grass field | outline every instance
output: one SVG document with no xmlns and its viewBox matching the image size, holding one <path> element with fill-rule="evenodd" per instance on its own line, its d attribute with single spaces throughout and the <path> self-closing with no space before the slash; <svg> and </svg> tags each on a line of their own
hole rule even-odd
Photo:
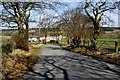
<svg viewBox="0 0 120 80">
<path fill-rule="evenodd" d="M 113 33 L 109 33 L 107 34 L 100 34 L 98 37 L 98 38 L 103 39 L 118 39 L 118 36 L 120 35 Z"/>
<path fill-rule="evenodd" d="M 115 42 L 118 42 L 118 46 L 120 49 L 120 39 L 97 39 L 97 48 L 110 48 L 115 49 Z M 60 41 L 60 42 L 64 44 L 67 43 L 67 39 L 65 38 Z"/>
<path fill-rule="evenodd" d="M 97 39 L 97 48 L 110 48 L 114 49 L 115 47 L 115 42 L 118 42 L 118 46 L 120 49 L 120 40 L 116 39 Z"/>
<path fill-rule="evenodd" d="M 97 48 L 110 48 L 115 49 L 115 41 L 118 42 L 118 46 L 120 49 L 120 39 L 116 39 L 110 38 L 112 39 L 106 38 L 103 39 L 102 37 L 99 37 L 97 40 Z M 1 42 L 0 40 L 0 44 L 1 46 L 4 42 L 5 44 L 7 40 L 10 39 L 10 36 L 0 36 L 0 38 L 2 38 Z M 62 44 L 66 44 L 67 43 L 67 39 L 65 38 L 64 38 L 60 41 Z M 106 34 L 102 36 L 110 35 L 111 36 L 117 36 L 115 34 L 111 35 L 110 34 Z M 30 45 L 33 44 L 38 44 L 38 42 L 33 42 L 35 43 L 30 43 Z"/>
</svg>

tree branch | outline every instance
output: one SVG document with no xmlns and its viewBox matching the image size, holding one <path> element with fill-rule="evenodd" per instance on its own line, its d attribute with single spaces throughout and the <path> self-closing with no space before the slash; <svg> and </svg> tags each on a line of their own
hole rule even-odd
<svg viewBox="0 0 120 80">
<path fill-rule="evenodd" d="M 19 14 L 20 19 L 22 16 L 22 14 L 20 10 L 20 4 L 18 3 L 16 3 L 16 7 Z"/>
<path fill-rule="evenodd" d="M 96 21 L 94 19 L 90 14 L 87 9 L 87 7 L 84 8 L 86 13 L 91 20 L 94 21 Z"/>
<path fill-rule="evenodd" d="M 15 6 L 13 2 L 11 2 L 11 6 L 13 7 L 14 11 L 16 17 L 18 17 L 17 12 Z"/>
<path fill-rule="evenodd" d="M 8 11 L 12 16 L 16 16 L 14 14 L 9 11 L 5 5 L 4 1 L 3 3 L 2 1 L 3 6 L 7 12 Z"/>
</svg>

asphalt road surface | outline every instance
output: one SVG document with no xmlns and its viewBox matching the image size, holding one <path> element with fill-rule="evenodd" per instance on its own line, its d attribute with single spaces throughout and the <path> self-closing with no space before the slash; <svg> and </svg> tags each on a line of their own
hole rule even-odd
<svg viewBox="0 0 120 80">
<path fill-rule="evenodd" d="M 47 45 L 43 47 L 39 55 L 39 58 L 37 62 L 33 68 L 33 69 L 30 70 L 26 76 L 21 79 L 24 80 L 86 80 L 84 79 L 89 80 L 89 79 L 93 80 L 95 79 L 96 80 L 120 80 L 120 67 L 115 65 L 109 64 L 95 59 L 90 57 L 79 54 L 72 52 L 64 50 L 61 49 L 60 46 L 56 45 Z"/>
</svg>

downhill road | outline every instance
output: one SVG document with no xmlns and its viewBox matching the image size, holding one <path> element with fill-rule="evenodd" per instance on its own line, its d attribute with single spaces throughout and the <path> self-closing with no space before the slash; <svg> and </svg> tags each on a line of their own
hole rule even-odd
<svg viewBox="0 0 120 80">
<path fill-rule="evenodd" d="M 95 59 L 90 57 L 79 54 L 72 52 L 64 50 L 61 49 L 60 46 L 56 45 L 45 45 L 41 50 L 40 55 L 39 53 L 39 58 L 34 67 L 27 73 L 29 74 L 21 79 L 26 80 L 36 80 L 34 79 L 41 80 L 76 80 L 85 79 L 87 80 L 88 78 L 92 80 L 105 79 L 112 80 L 110 79 L 116 80 L 120 80 L 120 67 L 115 65 L 109 64 Z"/>
</svg>

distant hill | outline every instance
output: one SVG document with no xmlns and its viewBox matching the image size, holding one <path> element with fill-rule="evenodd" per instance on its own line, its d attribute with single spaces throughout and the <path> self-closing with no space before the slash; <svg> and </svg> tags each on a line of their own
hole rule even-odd
<svg viewBox="0 0 120 80">
<path fill-rule="evenodd" d="M 2 29 L 2 35 L 9 36 L 10 36 L 15 32 L 18 30 L 16 29 Z M 104 31 L 102 32 L 110 31 L 114 31 L 118 29 L 120 30 L 120 27 L 102 27 L 100 28 Z M 38 35 L 39 33 L 39 29 L 37 28 L 29 28 L 29 34 L 34 35 Z M 50 28 L 49 30 L 50 34 L 53 34 L 51 32 L 55 31 L 54 32 L 57 30 L 55 29 L 57 28 Z M 44 30 L 45 32 L 44 28 L 41 28 L 41 32 L 40 30 L 41 34 L 41 36 L 44 36 Z"/>
<path fill-rule="evenodd" d="M 17 29 L 2 29 L 2 31 L 15 31 L 19 29 Z M 29 28 L 29 30 L 37 30 L 39 28 Z"/>
<path fill-rule="evenodd" d="M 116 29 L 120 29 L 120 27 L 100 27 L 105 31 L 112 31 Z"/>
</svg>

